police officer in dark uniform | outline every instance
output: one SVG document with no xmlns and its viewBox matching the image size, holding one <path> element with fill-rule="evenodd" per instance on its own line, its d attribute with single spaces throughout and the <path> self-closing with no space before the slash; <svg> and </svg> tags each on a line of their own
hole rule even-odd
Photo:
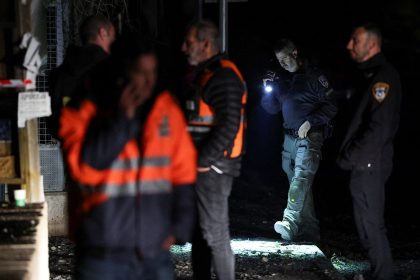
<svg viewBox="0 0 420 280">
<path fill-rule="evenodd" d="M 355 28 L 347 46 L 352 59 L 357 63 L 365 78 L 365 87 L 362 91 L 362 96 L 340 150 L 338 161 L 339 166 L 344 169 L 351 170 L 350 189 L 353 201 L 355 221 L 362 244 L 367 250 L 371 262 L 372 274 L 375 279 L 393 279 L 393 262 L 384 224 L 384 186 L 392 170 L 393 142 L 398 127 L 401 98 L 401 88 L 399 75 L 395 69 L 385 58 L 381 51 L 381 32 L 374 24 L 366 24 Z"/>
<path fill-rule="evenodd" d="M 263 80 L 265 85 L 269 82 L 274 82 L 279 88 L 263 96 L 261 103 L 264 109 L 271 114 L 282 112 L 284 122 L 283 124 L 285 133 L 282 157 L 282 167 L 288 177 L 289 183 L 288 203 L 283 215 L 283 220 L 275 223 L 274 228 L 276 232 L 280 234 L 284 240 L 293 241 L 319 241 L 319 225 L 315 213 L 311 186 L 321 158 L 321 149 L 329 123 L 335 115 L 337 110 L 335 105 L 330 98 L 333 91 L 330 84 L 322 71 L 310 66 L 298 56 L 298 52 L 294 43 L 287 39 L 281 39 L 275 44 L 274 51 L 277 59 L 282 67 L 291 74 L 289 80 L 279 79 L 273 73 Z"/>
</svg>

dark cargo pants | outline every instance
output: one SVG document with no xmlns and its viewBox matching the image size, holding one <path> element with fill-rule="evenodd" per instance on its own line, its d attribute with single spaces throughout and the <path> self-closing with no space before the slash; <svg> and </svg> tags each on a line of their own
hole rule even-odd
<svg viewBox="0 0 420 280">
<path fill-rule="evenodd" d="M 313 196 L 311 187 L 321 159 L 321 148 L 324 140 L 322 132 L 309 132 L 307 138 L 300 138 L 285 134 L 282 157 L 282 165 L 283 169 L 288 176 L 289 184 L 288 200 L 286 209 L 284 210 L 283 219 L 289 221 L 291 225 L 292 235 L 298 238 L 302 238 L 309 237 L 315 239 L 319 238 L 319 223 L 315 215 Z"/>
</svg>

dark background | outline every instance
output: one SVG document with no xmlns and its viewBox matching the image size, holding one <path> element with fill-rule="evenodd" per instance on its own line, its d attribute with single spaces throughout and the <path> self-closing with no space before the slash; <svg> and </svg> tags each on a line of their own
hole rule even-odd
<svg viewBox="0 0 420 280">
<path fill-rule="evenodd" d="M 386 213 L 389 222 L 401 226 L 419 224 L 419 206 L 417 194 L 418 159 L 416 146 L 420 143 L 417 131 L 419 118 L 416 109 L 419 103 L 418 93 L 420 24 L 420 6 L 414 1 L 336 1 L 332 2 L 318 1 L 260 1 L 256 0 L 243 3 L 229 3 L 229 56 L 239 67 L 245 76 L 249 90 L 247 149 L 241 176 L 236 182 L 233 197 L 247 198 L 242 194 L 246 192 L 250 200 L 256 198 L 260 192 L 274 191 L 284 198 L 288 187 L 286 177 L 281 169 L 282 129 L 282 117 L 269 115 L 258 105 L 262 94 L 261 79 L 265 71 L 277 65 L 271 50 L 271 45 L 277 38 L 288 37 L 296 41 L 303 53 L 330 73 L 335 88 L 345 88 L 355 70 L 355 65 L 350 59 L 345 48 L 353 28 L 356 24 L 368 21 L 377 22 L 382 28 L 384 38 L 383 52 L 400 73 L 403 87 L 403 99 L 400 128 L 395 143 L 395 165 L 393 174 L 387 187 Z M 351 201 L 347 186 L 347 173 L 340 171 L 335 164 L 337 150 L 354 108 L 349 108 L 349 103 L 342 100 L 339 104 L 340 111 L 335 120 L 335 135 L 326 141 L 323 150 L 323 160 L 314 185 L 317 209 L 319 217 L 338 215 L 351 215 Z M 180 57 L 177 62 L 183 63 L 182 55 L 179 51 L 185 26 L 188 21 L 188 13 L 174 15 L 178 23 L 176 32 L 171 32 L 171 48 L 175 57 Z M 204 16 L 218 22 L 218 4 L 204 4 Z M 261 201 L 261 211 L 273 206 Z M 279 204 L 285 203 L 280 197 Z"/>
<path fill-rule="evenodd" d="M 229 3 L 229 32 L 228 49 L 230 58 L 236 63 L 245 76 L 249 88 L 247 148 L 241 175 L 236 181 L 232 195 L 233 203 L 231 207 L 232 229 L 234 234 L 249 236 L 260 235 L 272 236 L 272 222 L 282 217 L 282 211 L 285 206 L 288 188 L 287 179 L 281 168 L 282 132 L 282 116 L 273 116 L 266 113 L 259 104 L 262 93 L 261 78 L 265 71 L 277 66 L 270 46 L 277 38 L 288 37 L 294 40 L 305 55 L 326 70 L 330 75 L 334 86 L 339 89 L 346 88 L 355 70 L 355 64 L 351 61 L 345 48 L 353 27 L 359 23 L 374 21 L 381 26 L 383 33 L 383 52 L 400 73 L 403 87 L 403 98 L 400 127 L 395 144 L 394 171 L 387 186 L 386 218 L 392 237 L 402 240 L 410 235 L 410 229 L 420 225 L 418 214 L 420 209 L 417 195 L 418 181 L 418 157 L 417 146 L 420 142 L 417 131 L 419 118 L 416 109 L 419 103 L 418 86 L 420 51 L 419 45 L 420 37 L 420 5 L 413 1 L 336 1 L 332 2 L 318 1 L 260 1 L 256 0 L 243 3 Z M 335 163 L 337 150 L 354 109 L 350 107 L 350 103 L 342 100 L 339 104 L 339 112 L 335 120 L 334 136 L 326 141 L 323 150 L 323 159 L 313 187 L 317 212 L 322 224 L 331 224 L 350 223 L 345 229 L 355 233 L 352 223 L 351 200 L 347 186 L 348 182 L 348 174 L 338 169 Z M 186 10 L 184 5 L 183 13 L 173 9 L 167 15 L 166 19 L 178 23 L 171 25 L 168 39 L 171 59 L 162 61 L 163 65 L 167 64 L 172 73 L 183 73 L 178 69 L 185 69 L 185 60 L 179 50 L 186 25 L 193 15 L 195 7 L 191 6 Z M 234 221 L 240 215 L 252 215 L 251 220 L 266 220 L 266 230 L 250 227 L 243 227 L 243 223 Z M 204 16 L 218 22 L 218 4 L 204 4 Z M 235 209 L 238 199 L 241 210 Z M 392 235 L 399 229 L 404 233 Z"/>
<path fill-rule="evenodd" d="M 266 113 L 259 104 L 262 95 L 261 80 L 266 71 L 278 66 L 271 49 L 272 43 L 279 38 L 288 37 L 296 42 L 301 53 L 328 72 L 335 89 L 344 89 L 350 86 L 349 82 L 356 71 L 355 64 L 350 59 L 345 48 L 354 25 L 368 21 L 376 22 L 383 28 L 383 50 L 386 56 L 399 72 L 402 80 L 403 96 L 400 127 L 395 144 L 395 165 L 393 174 L 387 187 L 386 215 L 390 227 L 401 228 L 409 232 L 412 226 L 420 226 L 417 190 L 418 157 L 417 146 L 420 141 L 417 131 L 419 119 L 415 110 L 419 103 L 418 84 L 420 53 L 420 5 L 414 0 L 389 1 L 349 0 L 336 1 L 270 0 L 249 0 L 245 2 L 230 3 L 228 10 L 228 49 L 230 58 L 236 63 L 244 75 L 249 89 L 249 100 L 247 106 L 248 129 L 247 134 L 247 152 L 244 158 L 241 177 L 236 179 L 231 201 L 232 233 L 248 236 L 273 234 L 272 223 L 281 217 L 286 202 L 288 186 L 287 179 L 281 168 L 281 155 L 283 136 L 281 116 L 273 116 Z M 122 11 L 124 30 L 134 29 L 154 41 L 159 52 L 162 79 L 175 93 L 180 94 L 180 87 L 187 69 L 186 59 L 180 50 L 187 25 L 197 14 L 197 0 L 127 0 L 127 5 L 108 11 L 107 16 L 114 20 Z M 351 201 L 348 189 L 348 174 L 338 169 L 335 163 L 338 148 L 354 110 L 350 102 L 341 99 L 339 103 L 339 112 L 335 120 L 334 136 L 326 141 L 323 150 L 323 159 L 313 187 L 316 201 L 316 209 L 322 225 L 329 221 L 333 224 L 352 224 Z M 101 10 L 92 6 L 94 2 L 72 1 L 71 12 L 74 28 L 85 15 L 74 12 L 90 13 Z M 215 3 L 203 3 L 203 16 L 218 23 L 219 5 Z M 245 227 L 243 223 L 234 221 L 243 217 L 267 222 L 261 228 Z M 76 28 L 72 33 L 76 39 L 77 32 Z M 355 233 L 354 228 L 347 228 Z"/>
<path fill-rule="evenodd" d="M 346 46 L 353 27 L 359 23 L 370 21 L 376 22 L 383 28 L 383 52 L 400 73 L 403 87 L 403 100 L 400 127 L 395 144 L 395 165 L 393 174 L 387 187 L 386 215 L 390 228 L 402 228 L 407 235 L 413 226 L 420 227 L 419 208 L 417 193 L 418 155 L 417 146 L 420 141 L 417 131 L 419 119 L 416 110 L 419 103 L 418 67 L 420 60 L 420 5 L 415 0 L 383 1 L 356 0 L 352 1 L 250 0 L 246 2 L 230 3 L 228 11 L 228 49 L 230 58 L 236 63 L 244 75 L 248 85 L 249 99 L 247 106 L 248 129 L 247 134 L 247 152 L 244 158 L 241 176 L 236 179 L 231 201 L 232 230 L 234 234 L 249 236 L 268 235 L 273 234 L 272 223 L 281 217 L 286 202 L 288 186 L 286 177 L 281 168 L 281 155 L 283 136 L 281 116 L 273 116 L 266 113 L 259 104 L 262 95 L 261 80 L 266 71 L 278 66 L 271 49 L 272 43 L 278 38 L 289 37 L 295 41 L 302 53 L 329 73 L 332 83 L 337 90 L 351 86 L 349 82 L 357 69 L 347 54 Z M 122 8 L 110 11 L 107 15 L 113 19 L 119 12 L 123 13 L 124 30 L 134 29 L 154 41 L 159 52 L 162 79 L 173 91 L 178 93 L 187 68 L 186 59 L 180 50 L 187 24 L 197 15 L 197 4 L 195 0 L 126 0 L 128 9 Z M 316 209 L 322 225 L 327 223 L 351 225 L 348 229 L 355 233 L 352 220 L 350 195 L 348 189 L 348 174 L 338 169 L 335 163 L 338 148 L 354 110 L 350 103 L 342 99 L 339 103 L 339 112 L 335 120 L 334 136 L 326 141 L 323 150 L 323 159 L 313 187 L 316 201 Z M 203 3 L 203 16 L 218 22 L 219 7 L 218 3 Z M 260 228 L 246 226 L 241 222 L 234 222 L 243 217 L 267 222 Z M 73 11 L 97 11 L 89 2 L 72 1 L 87 6 Z M 81 20 L 84 16 L 73 12 L 72 19 Z M 73 26 L 79 26 L 75 20 Z"/>
</svg>

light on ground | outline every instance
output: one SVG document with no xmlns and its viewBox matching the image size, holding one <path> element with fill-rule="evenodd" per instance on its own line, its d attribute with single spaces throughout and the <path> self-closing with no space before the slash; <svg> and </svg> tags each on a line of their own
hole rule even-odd
<svg viewBox="0 0 420 280">
<path fill-rule="evenodd" d="M 267 240 L 255 240 L 237 239 L 233 239 L 231 242 L 232 249 L 236 255 L 245 255 L 250 256 L 267 255 L 274 254 L 279 255 L 290 258 L 306 258 L 325 257 L 321 250 L 315 245 L 309 244 L 296 244 L 284 243 L 279 241 Z M 172 246 L 171 252 L 175 254 L 180 254 L 189 253 L 191 250 L 191 244 L 187 243 L 186 245 L 182 246 Z"/>
</svg>

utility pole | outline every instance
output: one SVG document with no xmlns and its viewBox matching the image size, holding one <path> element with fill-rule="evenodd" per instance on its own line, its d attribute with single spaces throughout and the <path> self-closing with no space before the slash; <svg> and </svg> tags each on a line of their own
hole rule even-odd
<svg viewBox="0 0 420 280">
<path fill-rule="evenodd" d="M 228 0 L 219 0 L 219 26 L 221 42 L 221 52 L 223 53 L 227 53 L 228 51 Z"/>
</svg>

